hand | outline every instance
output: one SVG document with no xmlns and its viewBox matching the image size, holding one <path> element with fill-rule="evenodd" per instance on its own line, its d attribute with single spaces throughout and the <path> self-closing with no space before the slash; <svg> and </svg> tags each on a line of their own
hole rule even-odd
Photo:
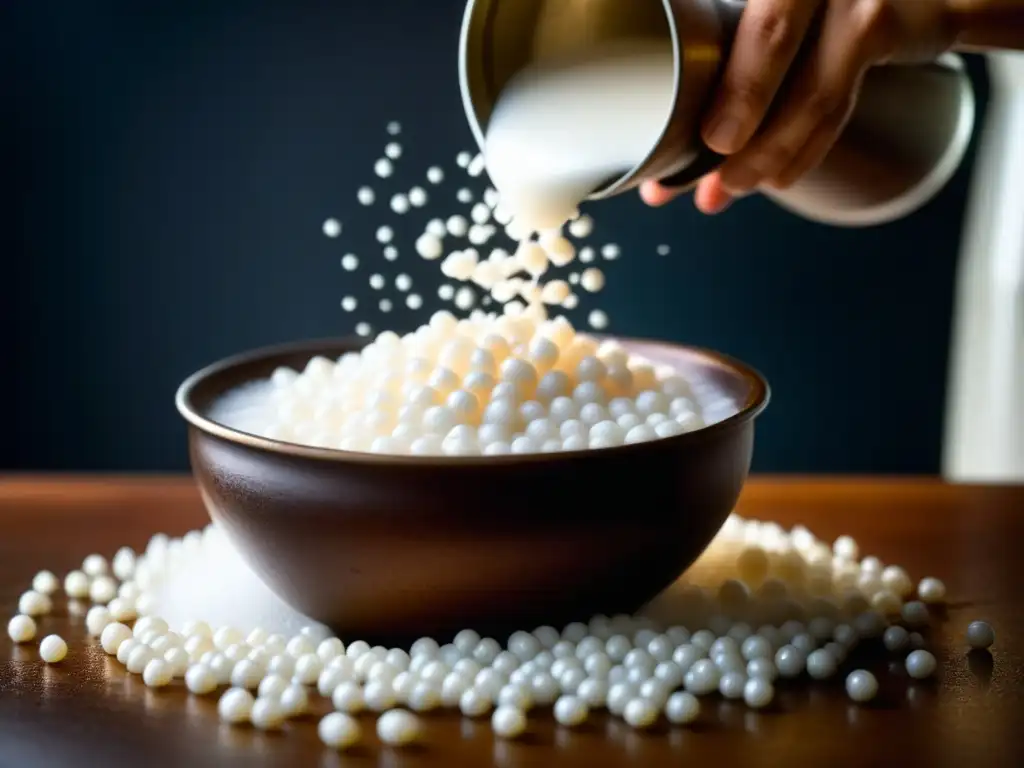
<svg viewBox="0 0 1024 768">
<path fill-rule="evenodd" d="M 788 187 L 820 163 L 836 141 L 854 107 L 864 73 L 870 67 L 887 61 L 930 60 L 952 45 L 955 35 L 946 13 L 946 0 L 747 0 L 717 95 L 703 122 L 702 135 L 709 148 L 728 157 L 720 168 L 699 181 L 694 197 L 697 208 L 708 214 L 724 210 L 735 197 L 750 193 L 763 184 L 780 190 Z M 642 198 L 650 205 L 662 205 L 681 193 L 649 181 L 640 188 Z"/>
</svg>

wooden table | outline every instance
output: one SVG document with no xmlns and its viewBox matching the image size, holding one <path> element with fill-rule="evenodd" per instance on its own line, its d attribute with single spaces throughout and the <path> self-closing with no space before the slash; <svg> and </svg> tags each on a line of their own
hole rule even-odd
<svg viewBox="0 0 1024 768">
<path fill-rule="evenodd" d="M 430 716 L 427 744 L 410 752 L 378 746 L 367 719 L 368 742 L 358 753 L 341 755 L 325 750 L 316 739 L 314 718 L 293 722 L 279 735 L 223 726 L 217 721 L 215 699 L 188 696 L 179 682 L 169 689 L 151 691 L 85 639 L 81 619 L 69 620 L 63 601 L 41 625 L 41 633 L 59 632 L 72 648 L 64 664 L 48 667 L 39 661 L 35 644 L 13 648 L 5 633 L 0 640 L 0 765 L 4 768 L 89 768 L 93 766 L 386 766 L 393 768 L 487 766 L 545 768 L 552 765 L 591 768 L 628 765 L 649 768 L 688 764 L 818 766 L 955 766 L 962 768 L 1024 764 L 1024 597 L 1024 488 L 952 487 L 928 480 L 818 480 L 752 479 L 740 503 L 741 514 L 791 525 L 801 521 L 824 539 L 851 532 L 868 552 L 908 567 L 913 575 L 943 577 L 951 593 L 948 617 L 929 639 L 941 662 L 937 680 L 912 685 L 904 678 L 882 673 L 883 693 L 871 707 L 854 706 L 842 695 L 840 683 L 782 686 L 773 709 L 758 713 L 711 698 L 706 699 L 697 725 L 637 734 L 618 722 L 597 717 L 581 732 L 555 729 L 546 715 L 532 718 L 530 738 L 514 744 L 494 740 L 487 723 L 464 721 L 456 715 Z M 35 572 L 45 567 L 64 574 L 94 550 L 109 555 L 120 545 L 142 546 L 156 530 L 178 535 L 205 522 L 205 514 L 191 482 L 185 479 L 63 478 L 0 479 L 0 612 L 6 621 Z M 992 655 L 965 655 L 962 630 L 974 617 L 990 620 L 998 636 Z"/>
</svg>

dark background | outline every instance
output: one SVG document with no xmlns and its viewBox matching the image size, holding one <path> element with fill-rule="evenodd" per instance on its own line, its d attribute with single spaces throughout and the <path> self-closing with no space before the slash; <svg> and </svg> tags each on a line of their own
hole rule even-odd
<svg viewBox="0 0 1024 768">
<path fill-rule="evenodd" d="M 356 319 L 368 319 L 379 329 L 410 330 L 437 308 L 438 268 L 417 258 L 411 245 L 426 218 L 456 213 L 453 156 L 472 144 L 457 91 L 456 58 L 462 0 L 177 0 L 173 1 L 11 0 L 0 7 L 5 196 L 2 217 L 4 359 L 0 379 L 3 408 L 0 469 L 175 470 L 187 468 L 183 427 L 173 407 L 173 391 L 186 374 L 222 356 L 267 343 L 350 332 Z M 803 222 L 759 199 L 745 200 L 726 216 L 705 220 L 685 202 L 662 212 L 646 210 L 633 196 L 593 206 L 601 242 L 620 242 L 625 256 L 608 266 L 609 285 L 600 299 L 616 332 L 678 340 L 722 349 L 759 367 L 773 384 L 774 398 L 761 423 L 754 468 L 761 471 L 938 472 L 956 254 L 969 167 L 936 200 L 905 221 L 875 229 L 839 230 Z M 338 305 L 351 292 L 372 308 L 366 276 L 376 270 L 409 272 L 426 300 L 424 310 L 346 315 Z M 425 167 L 443 163 L 449 176 L 426 210 L 403 218 L 355 204 L 355 189 L 366 182 L 393 193 L 422 182 Z M 386 140 L 384 125 L 400 119 L 405 157 L 387 186 L 371 175 Z M 383 222 L 396 226 L 401 256 L 394 265 L 384 262 L 372 233 Z M 343 220 L 346 232 L 337 241 L 323 237 L 320 225 L 328 215 Z M 361 256 L 359 272 L 343 272 L 338 259 L 349 250 Z M 977 60 L 972 63 L 984 98 L 984 74 Z M 654 255 L 661 242 L 671 243 L 671 256 Z"/>
</svg>

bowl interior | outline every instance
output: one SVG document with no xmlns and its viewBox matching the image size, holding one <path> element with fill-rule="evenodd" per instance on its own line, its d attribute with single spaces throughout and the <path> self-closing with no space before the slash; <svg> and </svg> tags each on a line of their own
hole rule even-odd
<svg viewBox="0 0 1024 768">
<path fill-rule="evenodd" d="M 247 434 L 219 423 L 210 417 L 214 404 L 229 391 L 251 382 L 267 379 L 275 369 L 284 366 L 301 371 L 311 358 L 318 355 L 330 358 L 361 349 L 367 342 L 358 338 L 334 338 L 299 342 L 268 347 L 225 358 L 195 373 L 180 386 L 176 396 L 176 405 L 182 416 L 195 427 L 228 439 L 244 439 L 262 447 L 313 456 L 369 457 L 376 461 L 462 463 L 520 461 L 536 458 L 532 456 L 466 457 L 440 457 L 385 456 L 298 445 Z M 648 340 L 614 337 L 629 353 L 638 355 L 657 365 L 671 366 L 694 385 L 695 397 L 705 409 L 709 406 L 722 409 L 724 417 L 698 431 L 670 439 L 695 439 L 711 430 L 727 427 L 730 423 L 755 417 L 766 407 L 770 396 L 769 386 L 759 372 L 744 363 L 721 353 L 706 349 Z M 591 451 L 536 455 L 542 460 L 557 456 L 591 453 Z M 630 446 L 602 450 L 628 450 Z"/>
</svg>

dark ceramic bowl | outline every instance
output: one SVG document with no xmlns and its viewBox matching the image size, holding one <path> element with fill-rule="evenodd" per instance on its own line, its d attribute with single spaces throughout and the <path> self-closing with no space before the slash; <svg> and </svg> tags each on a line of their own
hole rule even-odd
<svg viewBox="0 0 1024 768">
<path fill-rule="evenodd" d="M 219 425 L 206 417 L 214 400 L 238 385 L 267 377 L 278 365 L 301 369 L 314 354 L 335 357 L 361 346 L 357 341 L 307 342 L 255 351 L 221 361 L 193 375 L 179 388 L 175 404 L 188 423 L 191 467 L 210 513 L 265 582 L 293 607 L 349 637 L 386 638 L 447 634 L 467 627 L 494 632 L 588 619 L 591 615 L 634 612 L 678 577 L 700 554 L 729 515 L 749 472 L 755 419 L 768 403 L 769 391 L 764 379 L 750 367 L 714 352 L 653 342 L 622 340 L 627 349 L 709 383 L 738 403 L 739 413 L 709 427 L 677 437 L 609 449 L 549 454 L 469 458 L 385 456 L 306 447 L 253 436 Z"/>
</svg>

